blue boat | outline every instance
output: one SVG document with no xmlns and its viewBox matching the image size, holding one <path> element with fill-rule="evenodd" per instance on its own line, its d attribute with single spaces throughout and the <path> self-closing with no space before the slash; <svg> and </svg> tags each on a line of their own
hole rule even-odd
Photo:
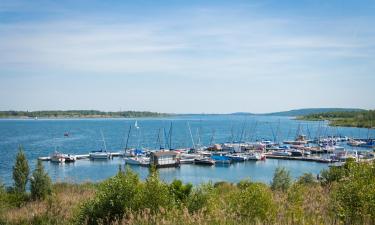
<svg viewBox="0 0 375 225">
<path fill-rule="evenodd" d="M 228 164 L 232 163 L 232 162 L 231 158 L 227 156 L 214 155 L 210 157 L 215 161 L 216 164 Z"/>
<path fill-rule="evenodd" d="M 375 139 L 369 139 L 364 141 L 366 141 L 366 143 L 358 145 L 361 147 L 370 148 L 375 148 Z"/>
</svg>

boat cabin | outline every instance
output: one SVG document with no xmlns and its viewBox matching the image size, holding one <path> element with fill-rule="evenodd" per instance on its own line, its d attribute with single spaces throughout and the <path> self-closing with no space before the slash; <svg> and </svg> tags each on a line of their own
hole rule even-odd
<svg viewBox="0 0 375 225">
<path fill-rule="evenodd" d="M 158 151 L 156 152 L 152 152 L 150 156 L 150 165 L 156 166 L 157 168 L 166 167 L 178 167 L 180 164 L 179 160 L 177 157 L 178 153 L 174 151 Z"/>
</svg>

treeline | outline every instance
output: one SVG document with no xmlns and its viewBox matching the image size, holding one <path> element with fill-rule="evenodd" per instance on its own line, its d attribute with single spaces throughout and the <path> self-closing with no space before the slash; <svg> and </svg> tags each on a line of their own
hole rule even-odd
<svg viewBox="0 0 375 225">
<path fill-rule="evenodd" d="M 14 167 L 15 186 L 6 188 L 0 185 L 0 224 L 171 224 L 189 224 L 193 225 L 204 224 L 304 224 L 359 224 L 366 225 L 375 224 L 375 163 L 357 163 L 349 160 L 343 167 L 335 167 L 322 171 L 318 179 L 311 174 L 305 174 L 295 181 L 291 179 L 290 173 L 285 168 L 277 168 L 272 181 L 270 185 L 249 180 L 244 180 L 236 184 L 224 182 L 212 183 L 207 183 L 196 186 L 185 184 L 178 180 L 168 183 L 161 180 L 158 175 L 157 170 L 151 168 L 148 178 L 143 182 L 131 169 L 119 167 L 117 175 L 97 184 L 73 184 L 61 183 L 50 186 L 49 179 L 40 163 L 30 178 L 28 175 L 28 167 L 21 150 Z M 32 182 L 31 193 L 25 193 L 25 185 L 28 179 Z"/>
<path fill-rule="evenodd" d="M 304 116 L 299 117 L 296 119 L 307 120 L 328 120 L 330 121 L 330 125 L 335 126 L 359 127 L 364 128 L 375 128 L 375 110 L 366 110 L 364 111 L 358 111 L 336 112 L 331 112 L 311 114 Z"/>
<path fill-rule="evenodd" d="M 147 117 L 163 117 L 168 116 L 171 114 L 153 112 L 145 111 L 128 111 L 110 112 L 106 112 L 95 110 L 68 110 L 66 111 L 0 111 L 0 118 L 17 118 L 21 117 L 26 118 L 37 118 L 35 117 L 44 118 L 60 118 L 58 117 L 67 118 L 97 118 L 104 117 L 102 118 L 112 117 L 124 118 Z"/>
</svg>

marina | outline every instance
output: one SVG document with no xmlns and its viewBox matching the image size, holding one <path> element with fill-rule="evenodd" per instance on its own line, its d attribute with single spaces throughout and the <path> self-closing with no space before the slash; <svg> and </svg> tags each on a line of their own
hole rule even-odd
<svg viewBox="0 0 375 225">
<path fill-rule="evenodd" d="M 269 182 L 273 173 L 268 166 L 284 166 L 296 177 L 306 172 L 318 173 L 322 170 L 337 162 L 342 162 L 350 158 L 360 161 L 373 160 L 373 151 L 371 147 L 363 147 L 359 145 L 371 145 L 370 138 L 374 136 L 372 130 L 357 128 L 334 128 L 320 122 L 306 122 L 302 123 L 286 117 L 256 116 L 249 117 L 241 116 L 180 116 L 175 118 L 161 119 L 116 119 L 46 120 L 0 120 L 0 130 L 5 141 L 1 142 L 2 148 L 7 150 L 4 155 L 11 159 L 18 144 L 23 144 L 27 156 L 31 161 L 31 166 L 35 165 L 33 159 L 42 160 L 53 180 L 73 180 L 77 182 L 102 180 L 115 174 L 119 165 L 128 165 L 144 179 L 147 175 L 149 165 L 154 164 L 159 169 L 161 177 L 166 180 L 171 180 L 175 178 L 194 183 L 212 180 L 221 180 L 238 181 L 245 178 Z M 167 160 L 159 165 L 160 161 L 151 160 L 151 154 L 172 154 L 176 157 L 171 161 Z M 4 132 L 8 125 L 16 127 L 17 123 L 23 136 L 9 136 Z M 4 182 L 8 182 L 11 178 L 7 172 L 11 170 L 11 163 L 1 165 L 1 172 Z M 65 159 L 53 162 L 52 157 L 55 152 L 60 153 Z M 194 176 L 188 175 L 190 170 L 200 172 Z M 201 174 L 207 174 L 207 176 L 198 178 Z M 236 174 L 231 172 L 236 167 Z M 285 140 L 290 142 L 285 144 Z"/>
</svg>

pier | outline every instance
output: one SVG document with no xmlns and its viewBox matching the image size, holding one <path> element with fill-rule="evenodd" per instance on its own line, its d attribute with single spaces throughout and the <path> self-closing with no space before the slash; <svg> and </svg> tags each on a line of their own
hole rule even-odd
<svg viewBox="0 0 375 225">
<path fill-rule="evenodd" d="M 89 154 L 77 154 L 79 155 L 75 154 L 71 154 L 71 155 L 76 157 L 77 160 L 83 159 L 87 159 L 89 158 Z M 124 155 L 120 152 L 110 152 L 111 157 L 118 157 Z M 46 156 L 42 157 L 38 157 L 38 160 L 45 161 L 50 161 L 51 159 L 51 157 L 49 156 Z"/>
<path fill-rule="evenodd" d="M 272 159 L 290 160 L 308 161 L 322 163 L 331 163 L 336 162 L 330 159 L 327 159 L 319 157 L 313 157 L 295 156 L 280 156 L 274 155 L 267 153 L 265 154 L 267 158 Z"/>
</svg>

